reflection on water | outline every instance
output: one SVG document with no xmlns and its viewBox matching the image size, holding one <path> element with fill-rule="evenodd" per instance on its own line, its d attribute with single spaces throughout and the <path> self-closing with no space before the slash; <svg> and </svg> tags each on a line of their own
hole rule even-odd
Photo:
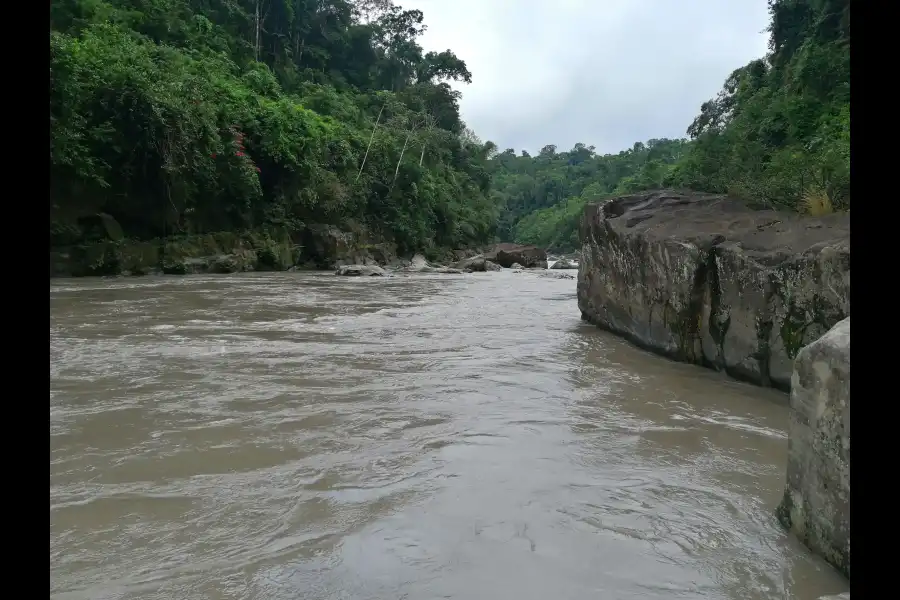
<svg viewBox="0 0 900 600">
<path fill-rule="evenodd" d="M 51 282 L 50 509 L 51 597 L 62 599 L 210 598 L 221 599 L 533 599 L 634 598 L 810 599 L 848 589 L 845 581 L 778 528 L 773 515 L 785 478 L 787 410 L 785 396 L 722 379 L 714 373 L 652 357 L 579 321 L 573 281 L 508 271 L 495 274 L 348 279 L 328 275 L 276 274 Z"/>
</svg>

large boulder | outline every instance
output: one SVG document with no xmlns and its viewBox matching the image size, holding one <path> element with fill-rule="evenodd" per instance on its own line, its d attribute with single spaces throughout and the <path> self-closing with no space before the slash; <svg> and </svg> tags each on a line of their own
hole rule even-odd
<svg viewBox="0 0 900 600">
<path fill-rule="evenodd" d="M 850 317 L 839 323 L 821 338 L 802 349 L 795 360 L 791 388 L 789 446 L 786 489 L 778 511 L 779 520 L 810 548 L 850 578 Z"/>
<path fill-rule="evenodd" d="M 484 264 L 485 260 L 483 255 L 480 254 L 470 257 L 462 259 L 450 265 L 454 268 L 469 272 L 478 271 L 484 271 L 485 269 Z"/>
<path fill-rule="evenodd" d="M 410 261 L 410 264 L 402 270 L 410 272 L 421 272 L 433 270 L 433 267 L 428 262 L 422 254 L 415 254 Z"/>
<path fill-rule="evenodd" d="M 335 274 L 342 276 L 386 276 L 387 274 L 385 270 L 376 265 L 342 265 L 336 269 Z"/>
<path fill-rule="evenodd" d="M 374 238 L 362 227 L 351 227 L 346 231 L 330 225 L 320 225 L 316 224 L 305 227 L 296 234 L 296 242 L 303 247 L 304 258 L 313 266 L 324 269 L 358 265 L 386 265 L 396 260 L 396 249 L 394 245 L 384 242 L 376 243 Z"/>
<path fill-rule="evenodd" d="M 238 258 L 232 254 L 222 255 L 213 257 L 208 260 L 207 266 L 208 272 L 218 274 L 233 273 L 241 271 L 243 266 Z"/>
<path fill-rule="evenodd" d="M 84 216 L 77 219 L 78 225 L 82 231 L 84 239 L 93 240 L 104 240 L 121 241 L 125 239 L 125 235 L 122 227 L 114 217 L 105 213 L 98 213 Z"/>
<path fill-rule="evenodd" d="M 484 254 L 484 258 L 496 263 L 505 268 L 511 268 L 513 264 L 518 263 L 527 268 L 547 268 L 547 255 L 544 249 L 534 246 L 506 243 L 496 245 L 490 252 Z"/>
<path fill-rule="evenodd" d="M 549 268 L 556 270 L 570 270 L 578 268 L 578 264 L 571 260 L 567 258 L 560 258 L 553 263 Z"/>
<path fill-rule="evenodd" d="M 410 273 L 425 273 L 448 274 L 460 274 L 464 272 L 460 269 L 451 267 L 431 265 L 422 254 L 417 254 L 412 257 L 407 266 L 401 268 L 400 271 Z"/>
<path fill-rule="evenodd" d="M 493 261 L 486 258 L 485 255 L 477 255 L 472 257 L 461 260 L 453 264 L 451 268 L 466 272 L 480 272 L 501 271 L 502 267 Z"/>
<path fill-rule="evenodd" d="M 798 349 L 820 337 L 850 313 L 850 225 L 848 213 L 812 218 L 768 210 L 752 210 L 739 200 L 723 196 L 665 191 L 638 193 L 585 207 L 581 224 L 582 256 L 578 276 L 578 302 L 583 319 L 626 337 L 641 346 L 679 360 L 709 366 L 745 380 L 787 391 Z"/>
<path fill-rule="evenodd" d="M 546 270 L 537 274 L 541 277 L 557 279 L 575 279 L 575 275 L 566 272 L 562 272 L 550 269 L 551 270 Z"/>
</svg>

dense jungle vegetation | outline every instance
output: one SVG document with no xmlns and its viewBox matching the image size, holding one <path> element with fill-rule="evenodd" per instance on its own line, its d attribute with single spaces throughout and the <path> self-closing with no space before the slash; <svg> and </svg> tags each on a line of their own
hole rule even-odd
<svg viewBox="0 0 900 600">
<path fill-rule="evenodd" d="M 435 246 L 460 247 L 493 239 L 498 209 L 488 195 L 487 154 L 491 151 L 466 129 L 458 110 L 459 95 L 446 82 L 472 80 L 465 63 L 451 51 L 425 53 L 416 41 L 425 29 L 422 12 L 398 8 L 389 0 L 58 0 L 51 3 L 50 60 L 51 246 L 81 242 L 86 232 L 78 225 L 85 216 L 100 213 L 112 216 L 128 238 L 147 239 L 168 235 L 217 231 L 244 231 L 267 226 L 298 228 L 310 223 L 360 227 L 397 243 L 401 251 Z"/>
<path fill-rule="evenodd" d="M 126 237 L 145 240 L 181 234 L 251 230 L 275 226 L 295 231 L 309 224 L 332 224 L 396 242 L 400 252 L 476 245 L 500 238 L 566 250 L 576 247 L 577 222 L 584 203 L 621 193 L 664 187 L 731 193 L 756 203 L 809 212 L 850 209 L 850 0 L 770 0 L 769 54 L 734 71 L 717 97 L 706 102 L 687 130 L 689 140 L 653 139 L 613 155 L 597 155 L 591 145 L 579 144 L 567 152 L 548 144 L 535 156 L 480 141 L 461 121 L 459 95 L 447 82 L 470 82 L 472 75 L 453 51 L 425 52 L 417 41 L 425 28 L 423 13 L 394 6 L 391 0 L 60 0 L 50 3 L 51 245 L 77 244 L 86 240 L 85 218 L 100 213 L 112 216 Z"/>
<path fill-rule="evenodd" d="M 508 149 L 491 160 L 494 199 L 505 209 L 499 221 L 500 236 L 564 251 L 575 248 L 577 223 L 584 203 L 621 193 L 666 187 L 732 194 L 757 204 L 813 213 L 850 209 L 850 5 L 849 0 L 770 0 L 769 54 L 732 72 L 717 97 L 702 104 L 699 114 L 687 130 L 690 140 L 651 140 L 614 155 L 597 156 L 592 147 L 579 144 L 566 153 L 548 144 L 534 157 Z"/>
</svg>

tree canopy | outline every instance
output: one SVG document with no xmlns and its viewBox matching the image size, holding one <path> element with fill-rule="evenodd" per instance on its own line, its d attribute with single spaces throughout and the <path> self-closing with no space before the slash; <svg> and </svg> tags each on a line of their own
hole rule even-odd
<svg viewBox="0 0 900 600">
<path fill-rule="evenodd" d="M 591 148 L 578 143 L 570 152 L 558 153 L 553 145 L 545 146 L 535 158 L 509 150 L 492 158 L 493 195 L 503 210 L 498 230 L 505 238 L 569 251 L 577 245 L 576 230 L 581 209 L 586 202 L 621 193 L 664 187 L 688 188 L 699 191 L 733 194 L 755 204 L 816 214 L 850 208 L 850 0 L 770 0 L 769 54 L 732 72 L 717 97 L 701 104 L 700 113 L 686 130 L 690 140 L 652 140 L 616 155 L 596 156 Z"/>
<path fill-rule="evenodd" d="M 184 233 L 354 221 L 397 243 L 401 250 L 480 243 L 493 238 L 497 210 L 487 195 L 490 186 L 485 147 L 466 136 L 458 105 L 459 95 L 446 82 L 472 80 L 465 63 L 451 51 L 425 53 L 417 40 L 425 29 L 422 11 L 401 9 L 389 0 L 62 0 L 51 3 L 50 61 L 51 175 L 51 237 L 58 243 L 79 238 L 78 218 L 100 212 L 113 216 L 129 237 L 148 238 Z"/>
<path fill-rule="evenodd" d="M 776 207 L 810 209 L 825 202 L 836 209 L 849 209 L 850 200 L 850 0 L 769 0 L 770 22 L 769 55 L 734 71 L 717 97 L 703 104 L 700 113 L 687 130 L 694 143 L 673 177 L 673 182 L 688 187 L 716 192 L 728 192 Z"/>
<path fill-rule="evenodd" d="M 510 148 L 490 160 L 493 177 L 493 196 L 496 203 L 505 208 L 498 225 L 499 236 L 510 240 L 543 246 L 556 250 L 570 250 L 578 246 L 577 229 L 582 209 L 586 203 L 618 194 L 661 187 L 671 176 L 677 162 L 685 153 L 688 143 L 683 140 L 653 139 L 645 143 L 637 142 L 632 148 L 611 155 L 596 155 L 594 147 L 578 143 L 568 152 L 558 152 L 553 145 L 545 146 L 535 158 L 523 151 L 519 156 Z"/>
<path fill-rule="evenodd" d="M 358 225 L 396 243 L 401 251 L 470 246 L 500 238 L 566 250 L 574 248 L 578 218 L 584 203 L 623 193 L 666 186 L 732 194 L 763 205 L 816 213 L 850 209 L 850 0 L 770 0 L 769 54 L 732 72 L 717 97 L 703 103 L 684 140 L 653 139 L 616 154 L 600 155 L 582 142 L 566 152 L 548 144 L 535 156 L 481 141 L 460 119 L 459 94 L 448 82 L 472 82 L 466 63 L 451 51 L 425 52 L 418 41 L 426 28 L 422 11 L 398 7 L 390 0 L 59 0 L 50 6 L 51 238 L 55 244 L 74 243 L 85 236 L 78 221 L 86 215 L 109 214 L 129 238 L 144 239 L 183 233 L 247 230 L 274 225 L 291 229 L 310 224 Z"/>
</svg>

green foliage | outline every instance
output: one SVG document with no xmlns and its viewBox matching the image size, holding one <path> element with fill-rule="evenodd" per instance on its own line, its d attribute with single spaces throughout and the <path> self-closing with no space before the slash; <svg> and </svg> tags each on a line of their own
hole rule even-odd
<svg viewBox="0 0 900 600">
<path fill-rule="evenodd" d="M 835 209 L 850 209 L 850 63 L 849 0 L 769 0 L 770 18 L 770 54 L 763 60 L 756 60 L 737 70 L 729 77 L 718 97 L 703 104 L 701 112 L 688 129 L 688 133 L 694 140 L 690 151 L 674 173 L 673 182 L 688 187 L 715 192 L 729 192 L 776 207 L 802 209 L 805 197 L 815 190 L 823 190 Z"/>
<path fill-rule="evenodd" d="M 578 247 L 577 230 L 582 209 L 586 203 L 614 195 L 662 187 L 671 175 L 676 162 L 685 152 L 688 143 L 682 140 L 653 139 L 645 143 L 636 143 L 632 148 L 613 155 L 595 155 L 594 148 L 579 144 L 567 152 L 557 153 L 555 146 L 545 146 L 536 158 L 524 152 L 518 157 L 512 148 L 494 156 L 490 162 L 494 178 L 494 200 L 504 209 L 499 227 L 500 235 L 520 243 L 534 244 L 555 250 L 568 251 Z"/>
<path fill-rule="evenodd" d="M 818 214 L 834 210 L 850 210 L 850 125 L 849 0 L 770 0 L 770 54 L 731 73 L 718 97 L 702 104 L 700 114 L 686 131 L 694 141 L 652 140 L 617 155 L 595 156 L 592 148 L 579 143 L 569 152 L 557 153 L 555 145 L 545 146 L 536 158 L 509 150 L 495 156 L 491 163 L 494 180 L 494 198 L 502 210 L 498 231 L 503 238 L 566 251 L 577 246 L 577 228 L 583 204 L 605 197 L 664 186 L 733 194 L 754 203 Z"/>
<path fill-rule="evenodd" d="M 50 6 L 51 241 L 59 246 L 83 243 L 92 235 L 83 218 L 100 214 L 111 216 L 130 238 L 143 239 L 208 232 L 298 228 L 304 224 L 361 225 L 407 251 L 419 250 L 436 255 L 444 248 L 480 244 L 498 236 L 561 250 L 575 248 L 577 223 L 584 203 L 618 194 L 667 186 L 731 193 L 769 205 L 809 211 L 850 210 L 849 0 L 770 0 L 770 54 L 733 72 L 717 97 L 705 103 L 687 133 L 693 140 L 651 140 L 614 155 L 599 156 L 582 143 L 565 153 L 548 144 L 534 157 L 479 141 L 459 118 L 459 95 L 446 81 L 472 81 L 465 63 L 449 51 L 424 53 L 417 40 L 425 28 L 422 11 L 401 9 L 389 0 L 59 0 Z"/>
<path fill-rule="evenodd" d="M 492 238 L 497 212 L 490 199 L 484 148 L 463 139 L 457 94 L 443 80 L 472 80 L 465 64 L 450 51 L 424 54 L 416 39 L 424 29 L 421 11 L 407 11 L 383 0 L 63 0 L 51 4 L 51 214 L 55 240 L 70 240 L 79 217 L 102 212 L 116 218 L 130 238 L 149 239 L 172 234 L 256 229 L 272 225 L 295 228 L 305 223 L 341 224 L 353 219 L 408 250 L 479 243 Z"/>
</svg>

